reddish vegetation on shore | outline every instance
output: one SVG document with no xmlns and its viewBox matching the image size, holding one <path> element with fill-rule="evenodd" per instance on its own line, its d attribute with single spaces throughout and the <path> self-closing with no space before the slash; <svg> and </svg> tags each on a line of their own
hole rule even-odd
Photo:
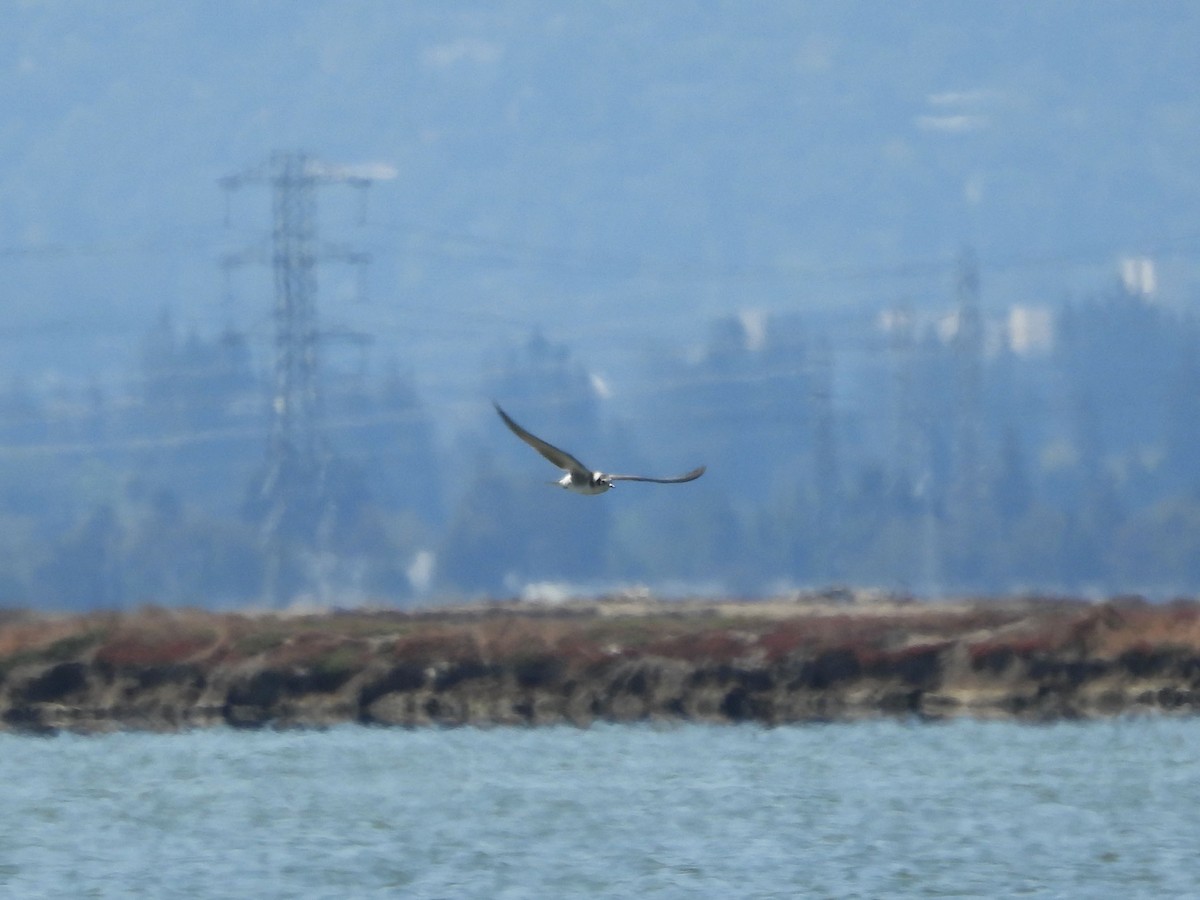
<svg viewBox="0 0 1200 900">
<path fill-rule="evenodd" d="M 1150 711 L 1200 710 L 1200 604 L 1190 600 L 1155 606 L 1134 598 L 1100 603 L 1054 598 L 919 602 L 842 591 L 763 601 L 663 601 L 617 598 L 545 606 L 512 602 L 407 612 L 353 610 L 316 614 L 270 613 L 246 614 L 157 609 L 66 617 L 0 611 L 0 721 L 6 729 L 23 731 L 142 729 L 164 730 L 225 724 L 237 727 L 319 727 L 345 722 L 403 725 L 587 724 L 593 721 L 688 720 L 776 724 L 895 715 L 935 719 L 962 715 L 1046 720 Z"/>
</svg>

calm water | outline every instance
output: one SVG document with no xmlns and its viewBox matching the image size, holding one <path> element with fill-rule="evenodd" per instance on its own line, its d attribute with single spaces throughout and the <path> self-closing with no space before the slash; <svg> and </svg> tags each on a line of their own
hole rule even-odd
<svg viewBox="0 0 1200 900">
<path fill-rule="evenodd" d="M 420 731 L 341 728 L 326 732 L 256 733 L 209 731 L 186 734 L 40 738 L 0 735 L 0 896 L 34 897 L 617 897 L 978 896 L 1193 897 L 1200 882 L 1200 720 L 1139 719 L 1042 727 L 970 722 L 939 725 L 880 723 L 782 728 L 686 726 Z"/>
</svg>

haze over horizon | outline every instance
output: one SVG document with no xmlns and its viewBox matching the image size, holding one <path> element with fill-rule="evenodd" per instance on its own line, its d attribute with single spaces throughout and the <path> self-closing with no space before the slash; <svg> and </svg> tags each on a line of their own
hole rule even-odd
<svg viewBox="0 0 1200 900">
<path fill-rule="evenodd" d="M 1183 304 L 1197 285 L 1197 146 L 1200 15 L 1191 4 L 1050 3 L 1018 11 L 1003 3 L 931 3 L 915 9 L 880 3 L 640 6 L 530 2 L 452 4 L 127 2 L 100 8 L 53 2 L 16 5 L 1 40 L 0 95 L 8 112 L 0 140 L 0 256 L 6 269 L 8 373 L 112 380 L 161 309 L 206 332 L 231 322 L 269 343 L 270 280 L 239 272 L 227 293 L 218 263 L 221 254 L 265 236 L 270 226 L 267 192 L 241 191 L 226 212 L 217 179 L 261 163 L 275 150 L 300 150 L 333 163 L 384 163 L 398 176 L 373 188 L 363 217 L 352 192 L 322 191 L 319 212 L 321 235 L 371 252 L 363 303 L 354 273 L 332 265 L 321 270 L 320 309 L 325 321 L 375 335 L 374 360 L 410 365 L 436 396 L 443 378 L 456 387 L 463 346 L 490 351 L 537 328 L 596 357 L 625 342 L 696 343 L 702 320 L 747 309 L 805 312 L 896 303 L 948 305 L 955 256 L 965 244 L 975 247 L 986 279 L 982 302 L 996 306 L 1097 289 L 1125 255 L 1154 257 L 1162 298 Z"/>
<path fill-rule="evenodd" d="M 157 594 L 181 603 L 209 575 L 215 597 L 247 597 L 262 589 L 263 536 L 281 519 L 254 497 L 267 452 L 275 346 L 271 186 L 252 176 L 279 154 L 306 155 L 337 176 L 315 190 L 319 386 L 344 469 L 330 475 L 341 519 L 305 525 L 332 544 L 297 548 L 293 578 L 398 594 L 458 572 L 455 589 L 517 590 L 529 580 L 882 584 L 1173 590 L 1199 584 L 1198 473 L 1189 453 L 1200 432 L 1195 303 L 1200 294 L 1200 94 L 1200 9 L 1190 3 L 1047 2 L 1023 9 L 1004 2 L 673 4 L 510 2 L 126 2 L 97 6 L 52 0 L 12 5 L 0 41 L 0 256 L 7 302 L 0 367 L 0 558 L 12 561 L 7 597 Z M 492 397 L 535 431 L 616 468 L 651 471 L 709 463 L 690 517 L 653 492 L 588 509 L 522 490 L 548 476 L 493 429 Z M 199 547 L 195 573 L 176 577 L 172 555 Z M 543 513 L 554 523 L 556 543 L 535 533 Z M 972 505 L 1005 523 L 960 518 Z M 55 582 L 58 570 L 82 572 L 79 584 Z"/>
</svg>

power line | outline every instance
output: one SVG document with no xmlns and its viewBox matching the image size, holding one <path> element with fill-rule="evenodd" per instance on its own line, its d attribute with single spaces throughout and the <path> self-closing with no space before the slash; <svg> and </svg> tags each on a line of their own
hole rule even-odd
<svg viewBox="0 0 1200 900">
<path fill-rule="evenodd" d="M 584 266 L 595 270 L 679 277 L 685 279 L 766 280 L 781 277 L 839 281 L 883 281 L 949 277 L 959 261 L 953 256 L 901 260 L 885 263 L 836 262 L 825 264 L 780 262 L 765 264 L 714 264 L 706 258 L 687 258 L 664 254 L 644 254 L 598 251 L 566 245 L 545 244 L 462 231 L 432 229 L 411 223 L 393 222 L 373 226 L 377 229 L 401 233 L 441 244 L 440 254 L 448 256 L 451 248 L 459 247 L 484 249 L 509 262 L 533 262 L 545 265 Z M 1136 241 L 1121 246 L 1093 244 L 1049 252 L 1035 251 L 978 255 L 977 266 L 982 272 L 1002 272 L 1109 263 L 1131 253 L 1138 255 L 1200 259 L 1200 236 L 1194 235 L 1150 241 Z M 421 254 L 414 247 L 381 247 L 381 255 Z"/>
<path fill-rule="evenodd" d="M 788 262 L 716 264 L 704 257 L 686 257 L 668 253 L 634 253 L 539 242 L 467 231 L 431 228 L 424 224 L 395 221 L 362 223 L 367 232 L 402 234 L 425 244 L 418 246 L 381 242 L 371 247 L 374 255 L 391 257 L 458 258 L 474 253 L 477 260 L 551 268 L 584 269 L 593 273 L 671 278 L 690 282 L 699 279 L 735 281 L 787 278 L 827 281 L 894 281 L 947 277 L 957 263 L 952 256 L 903 259 L 884 263 L 835 262 L 827 263 Z M 983 273 L 1041 269 L 1108 263 L 1125 254 L 1192 259 L 1200 258 L 1200 234 L 1123 242 L 1085 245 L 1057 251 L 1029 251 L 981 253 L 978 264 Z M 211 236 L 172 239 L 140 238 L 90 242 L 54 242 L 0 245 L 0 259 L 50 259 L 136 255 L 210 254 L 218 252 L 222 242 L 215 226 Z M 327 166 L 319 176 L 326 181 L 340 178 L 356 188 L 365 188 L 372 179 L 362 175 L 338 176 L 339 168 Z M 252 181 L 250 171 L 221 179 L 222 186 L 233 190 Z"/>
</svg>

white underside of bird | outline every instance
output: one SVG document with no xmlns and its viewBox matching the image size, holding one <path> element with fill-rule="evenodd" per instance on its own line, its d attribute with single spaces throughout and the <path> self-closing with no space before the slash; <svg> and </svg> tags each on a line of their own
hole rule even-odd
<svg viewBox="0 0 1200 900">
<path fill-rule="evenodd" d="M 550 462 L 567 473 L 555 483 L 565 489 L 584 495 L 600 494 L 612 489 L 616 481 L 631 481 L 667 484 L 685 483 L 697 479 L 707 470 L 704 465 L 676 477 L 664 478 L 608 473 L 592 470 L 570 454 L 531 434 L 511 419 L 499 405 L 493 401 L 496 410 L 510 430 Z"/>
</svg>

